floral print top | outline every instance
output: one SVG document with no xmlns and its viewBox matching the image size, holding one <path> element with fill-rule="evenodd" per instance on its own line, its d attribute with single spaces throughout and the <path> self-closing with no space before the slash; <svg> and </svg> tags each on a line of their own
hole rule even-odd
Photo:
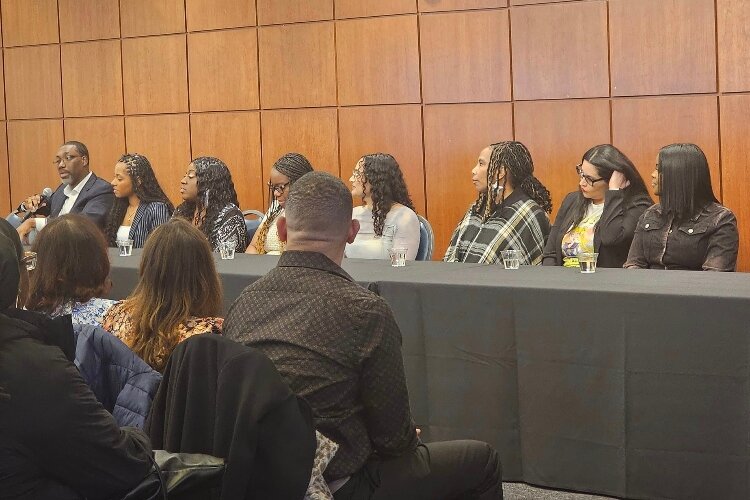
<svg viewBox="0 0 750 500">
<path fill-rule="evenodd" d="M 60 306 L 49 315 L 52 317 L 56 317 L 68 314 L 72 316 L 72 323 L 97 326 L 101 326 L 103 321 L 103 317 L 114 303 L 116 302 L 112 300 L 99 298 L 93 298 L 88 301 L 83 303 L 79 302 L 69 302 Z"/>
</svg>

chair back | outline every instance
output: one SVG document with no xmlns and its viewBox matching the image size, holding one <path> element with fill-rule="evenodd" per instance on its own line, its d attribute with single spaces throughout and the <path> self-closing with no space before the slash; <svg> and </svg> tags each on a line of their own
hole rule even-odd
<svg viewBox="0 0 750 500">
<path fill-rule="evenodd" d="M 262 222 L 265 215 L 263 212 L 256 210 L 246 210 L 242 212 L 242 213 L 245 218 L 245 224 L 247 232 L 248 238 L 248 243 L 252 241 L 255 233 Z M 254 219 L 248 219 L 247 216 L 254 216 Z"/>
<path fill-rule="evenodd" d="M 417 214 L 420 224 L 420 242 L 416 257 L 416 260 L 420 261 L 431 260 L 434 247 L 434 234 L 430 224 L 427 219 L 418 214 Z"/>
</svg>

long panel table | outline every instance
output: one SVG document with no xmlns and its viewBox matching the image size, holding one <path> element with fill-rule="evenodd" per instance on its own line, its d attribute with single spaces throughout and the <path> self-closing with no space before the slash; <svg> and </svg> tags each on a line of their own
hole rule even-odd
<svg viewBox="0 0 750 500">
<path fill-rule="evenodd" d="M 358 282 L 381 295 L 390 303 L 403 334 L 403 349 L 412 410 L 426 440 L 473 438 L 490 442 L 501 452 L 505 478 L 545 486 L 634 498 L 750 498 L 750 275 L 606 269 L 585 276 L 573 269 L 526 267 L 511 272 L 496 266 L 414 262 L 398 270 L 381 261 L 346 260 L 343 266 Z M 217 261 L 228 307 L 244 288 L 276 265 L 277 257 L 238 255 L 234 261 Z M 121 258 L 112 253 L 113 298 L 124 298 L 136 284 L 139 256 Z"/>
</svg>

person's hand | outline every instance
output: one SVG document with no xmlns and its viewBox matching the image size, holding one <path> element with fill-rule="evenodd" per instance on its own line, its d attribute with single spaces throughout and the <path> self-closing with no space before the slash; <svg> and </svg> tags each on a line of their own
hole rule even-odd
<svg viewBox="0 0 750 500">
<path fill-rule="evenodd" d="M 28 240 L 28 236 L 31 231 L 36 228 L 35 219 L 31 218 L 23 222 L 17 229 L 17 231 L 21 240 L 24 245 L 28 245 L 29 244 Z"/>
<path fill-rule="evenodd" d="M 421 433 L 421 429 L 419 428 L 415 428 L 415 430 L 418 438 L 419 436 L 420 438 Z"/>
<path fill-rule="evenodd" d="M 612 190 L 622 189 L 628 187 L 630 184 L 630 182 L 621 171 L 614 171 L 609 181 L 609 189 Z"/>
<path fill-rule="evenodd" d="M 27 212 L 35 212 L 41 202 L 41 195 L 33 195 L 25 200 L 24 203 Z"/>
</svg>

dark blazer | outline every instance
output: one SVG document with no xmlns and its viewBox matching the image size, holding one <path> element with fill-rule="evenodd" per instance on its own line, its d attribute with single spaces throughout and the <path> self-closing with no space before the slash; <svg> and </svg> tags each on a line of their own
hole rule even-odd
<svg viewBox="0 0 750 500">
<path fill-rule="evenodd" d="M 171 218 L 172 214 L 167 204 L 162 202 L 155 201 L 148 203 L 141 203 L 138 207 L 132 222 L 128 238 L 133 240 L 133 247 L 142 249 L 145 244 L 146 239 L 153 230 L 160 225 L 166 222 Z"/>
<path fill-rule="evenodd" d="M 154 447 L 175 452 L 204 453 L 225 458 L 226 467 L 221 490 L 221 500 L 277 499 L 300 499 L 304 497 L 310 480 L 316 446 L 316 439 L 311 410 L 303 400 L 292 393 L 271 361 L 261 352 L 217 335 L 205 334 L 194 336 L 180 343 L 170 357 L 164 372 L 164 380 L 157 393 L 145 428 Z"/>
<path fill-rule="evenodd" d="M 114 201 L 114 196 L 111 184 L 103 179 L 99 178 L 92 171 L 91 176 L 84 186 L 69 213 L 79 213 L 92 219 L 97 225 L 103 229 L 105 227 L 106 219 Z M 50 217 L 54 217 L 58 216 L 66 199 L 64 192 L 65 184 L 60 184 L 50 198 Z"/>
<path fill-rule="evenodd" d="M 118 498 L 141 482 L 151 468 L 149 441 L 138 429 L 119 428 L 112 416 L 99 403 L 70 360 L 73 345 L 69 319 L 67 336 L 62 328 L 44 326 L 59 322 L 28 311 L 9 310 L 0 315 L 0 497 L 17 499 L 58 500 Z M 25 321 L 36 314 L 38 325 Z"/>
<path fill-rule="evenodd" d="M 608 190 L 605 194 L 605 203 L 602 215 L 595 229 L 594 238 L 594 251 L 599 253 L 597 267 L 612 268 L 622 267 L 627 257 L 638 220 L 644 211 L 654 203 L 647 194 L 638 195 L 625 202 L 625 190 Z M 545 247 L 542 265 L 559 266 L 563 264 L 562 251 L 562 239 L 574 221 L 575 215 L 573 211 L 578 193 L 577 191 L 568 194 L 563 201 L 551 230 Z"/>
</svg>

